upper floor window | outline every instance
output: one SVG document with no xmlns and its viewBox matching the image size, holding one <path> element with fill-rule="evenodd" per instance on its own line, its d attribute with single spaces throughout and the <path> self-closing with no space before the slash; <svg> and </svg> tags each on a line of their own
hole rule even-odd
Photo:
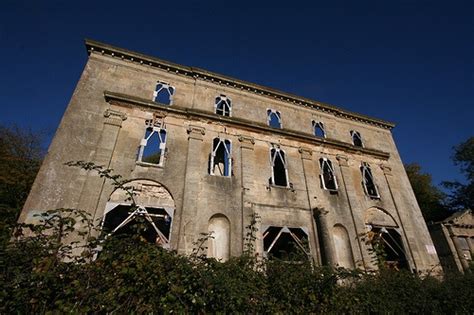
<svg viewBox="0 0 474 315">
<path fill-rule="evenodd" d="M 359 147 L 363 147 L 362 137 L 358 131 L 351 130 L 350 132 L 352 139 L 352 141 L 353 145 Z"/>
<path fill-rule="evenodd" d="M 231 112 L 232 106 L 231 99 L 227 98 L 225 95 L 221 95 L 215 98 L 215 110 L 216 114 L 224 116 L 231 116 Z"/>
<path fill-rule="evenodd" d="M 380 197 L 378 190 L 375 184 L 371 170 L 371 169 L 368 163 L 364 162 L 363 162 L 361 166 L 362 179 L 362 183 L 365 192 L 369 197 L 379 199 Z"/>
<path fill-rule="evenodd" d="M 209 163 L 210 168 L 209 169 L 209 175 L 227 176 L 231 176 L 232 165 L 231 150 L 231 143 L 229 140 L 218 138 L 214 138 L 213 143 L 212 150 Z"/>
<path fill-rule="evenodd" d="M 270 180 L 272 185 L 288 187 L 289 186 L 288 177 L 287 160 L 286 162 L 285 152 L 279 148 L 272 148 L 270 152 L 271 163 L 272 169 L 272 176 Z"/>
<path fill-rule="evenodd" d="M 312 123 L 313 132 L 314 136 L 318 137 L 325 138 L 326 136 L 324 125 L 322 122 L 318 122 L 313 120 Z"/>
<path fill-rule="evenodd" d="M 163 104 L 168 105 L 172 105 L 173 103 L 173 98 L 175 90 L 175 88 L 168 84 L 163 82 L 158 81 L 155 90 L 153 94 L 153 101 Z"/>
<path fill-rule="evenodd" d="M 334 170 L 332 164 L 330 160 L 326 158 L 322 158 L 318 161 L 320 161 L 320 176 L 323 189 L 329 190 L 332 191 L 337 191 L 338 187 L 338 185 Z"/>
<path fill-rule="evenodd" d="M 144 137 L 141 141 L 138 156 L 138 161 L 157 165 L 161 166 L 163 165 L 166 147 L 166 139 L 167 135 L 166 131 L 162 126 L 162 122 L 158 120 L 147 120 L 146 123 L 145 133 Z"/>
<path fill-rule="evenodd" d="M 272 109 L 268 109 L 267 112 L 267 121 L 269 126 L 273 128 L 282 129 L 281 116 L 280 112 Z"/>
</svg>

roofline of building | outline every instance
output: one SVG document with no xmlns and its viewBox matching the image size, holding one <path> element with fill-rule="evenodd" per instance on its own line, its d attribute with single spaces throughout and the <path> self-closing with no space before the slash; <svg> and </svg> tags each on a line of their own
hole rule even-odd
<svg viewBox="0 0 474 315">
<path fill-rule="evenodd" d="M 154 57 L 99 42 L 94 40 L 86 39 L 85 42 L 86 48 L 89 55 L 94 51 L 114 57 L 127 60 L 141 64 L 159 68 L 174 73 L 210 81 L 222 85 L 252 92 L 259 95 L 263 95 L 301 106 L 308 107 L 324 112 L 329 112 L 336 116 L 369 124 L 388 129 L 392 129 L 395 125 L 394 123 L 345 110 L 336 106 L 302 97 L 253 83 L 226 76 L 195 67 L 185 66 Z"/>
<path fill-rule="evenodd" d="M 270 134 L 278 134 L 285 137 L 290 138 L 312 144 L 336 148 L 347 152 L 364 154 L 384 160 L 390 159 L 390 153 L 374 149 L 353 146 L 353 145 L 335 139 L 314 137 L 302 132 L 283 129 L 278 129 L 272 128 L 267 125 L 240 118 L 222 116 L 216 115 L 200 110 L 189 108 L 181 107 L 174 105 L 170 106 L 134 96 L 108 91 L 104 91 L 104 97 L 107 102 L 118 105 L 130 105 L 151 108 L 155 110 L 164 111 L 174 114 L 214 121 L 231 125 L 236 125 L 251 131 L 264 132 Z"/>
</svg>

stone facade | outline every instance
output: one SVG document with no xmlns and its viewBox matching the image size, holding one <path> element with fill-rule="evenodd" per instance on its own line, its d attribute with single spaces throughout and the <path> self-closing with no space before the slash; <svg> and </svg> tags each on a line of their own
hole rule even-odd
<svg viewBox="0 0 474 315">
<path fill-rule="evenodd" d="M 431 224 L 428 226 L 438 254 L 444 272 L 447 273 L 455 271 L 464 272 L 470 269 L 474 256 L 474 216 L 471 210 L 465 210 L 452 215 L 443 221 Z"/>
<path fill-rule="evenodd" d="M 375 268 L 366 235 L 371 230 L 384 236 L 385 241 L 395 238 L 395 253 L 402 256 L 408 269 L 420 271 L 431 270 L 439 261 L 406 174 L 391 133 L 394 124 L 351 112 L 329 105 L 195 68 L 180 65 L 93 41 L 86 41 L 89 58 L 24 207 L 20 220 L 31 221 L 35 212 L 60 207 L 86 209 L 97 219 L 114 216 L 116 205 L 127 205 L 123 194 L 114 190 L 112 185 L 94 173 L 65 166 L 66 161 L 89 161 L 114 169 L 116 173 L 130 179 L 144 208 L 153 208 L 157 218 L 166 219 L 167 228 L 165 238 L 159 241 L 181 253 L 190 253 L 199 234 L 214 231 L 215 237 L 209 245 L 209 254 L 221 259 L 241 254 L 243 250 L 243 239 L 252 214 L 259 214 L 256 250 L 259 254 L 277 256 L 294 246 L 303 248 L 320 264 L 326 263 L 353 268 Z M 147 152 L 154 136 L 158 149 L 153 161 Z M 171 105 L 166 105 L 160 100 L 164 96 Z"/>
</svg>

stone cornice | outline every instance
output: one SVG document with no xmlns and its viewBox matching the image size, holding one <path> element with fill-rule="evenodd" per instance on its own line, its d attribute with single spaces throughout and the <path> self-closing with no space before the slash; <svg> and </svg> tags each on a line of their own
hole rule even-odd
<svg viewBox="0 0 474 315">
<path fill-rule="evenodd" d="M 89 54 L 96 52 L 97 53 L 131 61 L 140 64 L 158 68 L 179 75 L 189 76 L 195 79 L 200 79 L 241 90 L 245 90 L 255 94 L 265 96 L 289 103 L 314 109 L 322 112 L 326 112 L 342 118 L 357 121 L 387 129 L 391 129 L 396 125 L 390 122 L 374 118 L 345 110 L 329 104 L 312 100 L 267 87 L 222 75 L 198 68 L 185 66 L 174 63 L 139 53 L 95 41 L 86 39 L 85 44 Z"/>
<path fill-rule="evenodd" d="M 356 147 L 348 143 L 333 139 L 325 138 L 318 138 L 306 133 L 291 130 L 271 128 L 267 125 L 244 119 L 232 117 L 220 116 L 215 114 L 200 110 L 182 107 L 175 104 L 171 106 L 157 103 L 149 100 L 115 92 L 105 91 L 104 96 L 106 101 L 112 104 L 126 106 L 139 106 L 161 111 L 166 111 L 173 114 L 207 120 L 217 122 L 224 123 L 230 126 L 237 126 L 243 129 L 256 132 L 270 134 L 277 134 L 285 137 L 291 139 L 304 142 L 315 145 L 331 147 L 352 153 L 358 153 L 371 156 L 385 160 L 389 160 L 390 154 L 379 150 L 367 148 Z"/>
</svg>

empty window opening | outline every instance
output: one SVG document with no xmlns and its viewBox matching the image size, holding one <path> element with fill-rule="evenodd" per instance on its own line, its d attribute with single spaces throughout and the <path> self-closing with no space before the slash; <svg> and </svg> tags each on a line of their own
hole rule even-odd
<svg viewBox="0 0 474 315">
<path fill-rule="evenodd" d="M 380 197 L 378 190 L 375 184 L 371 170 L 371 169 L 368 163 L 364 162 L 363 162 L 361 167 L 362 179 L 362 183 L 365 192 L 369 197 L 379 199 Z"/>
<path fill-rule="evenodd" d="M 231 100 L 224 95 L 221 95 L 215 98 L 215 108 L 216 114 L 224 116 L 231 116 L 231 109 L 232 107 Z"/>
<path fill-rule="evenodd" d="M 318 161 L 320 161 L 320 169 L 321 171 L 320 176 L 321 182 L 323 189 L 329 190 L 332 191 L 337 191 L 338 189 L 338 185 L 334 170 L 331 161 L 326 158 L 322 158 Z"/>
<path fill-rule="evenodd" d="M 175 88 L 170 85 L 166 83 L 160 82 L 158 80 L 156 87 L 156 88 L 153 94 L 153 101 L 163 104 L 168 105 L 172 105 Z"/>
<path fill-rule="evenodd" d="M 314 136 L 322 138 L 325 138 L 326 136 L 324 126 L 325 125 L 321 122 L 317 122 L 313 120 L 312 123 L 313 128 L 313 132 Z"/>
<path fill-rule="evenodd" d="M 103 223 L 104 232 L 122 235 L 133 235 L 138 232 L 146 241 L 164 246 L 169 244 L 169 240 L 172 220 L 171 216 L 163 208 L 143 207 L 141 206 L 133 207 L 129 205 L 120 204 L 111 210 L 105 215 Z"/>
<path fill-rule="evenodd" d="M 209 173 L 210 175 L 227 176 L 231 176 L 232 163 L 231 152 L 231 142 L 225 139 L 215 138 L 213 141 L 213 145 L 211 154 L 210 159 L 210 168 Z"/>
<path fill-rule="evenodd" d="M 141 141 L 138 156 L 138 161 L 153 164 L 159 165 L 163 165 L 164 158 L 166 149 L 166 140 L 167 134 L 165 129 L 161 127 L 161 123 L 154 123 L 148 119 L 144 137 Z"/>
<path fill-rule="evenodd" d="M 267 257 L 280 259 L 283 260 L 300 260 L 304 257 L 309 255 L 308 240 L 308 234 L 303 228 L 294 228 L 271 226 L 264 231 L 263 235 L 264 251 Z"/>
<path fill-rule="evenodd" d="M 281 129 L 282 127 L 281 120 L 281 116 L 280 112 L 272 109 L 268 109 L 267 112 L 267 121 L 269 126 L 273 128 Z"/>
<path fill-rule="evenodd" d="M 359 132 L 357 131 L 350 131 L 350 132 L 352 139 L 353 145 L 359 147 L 363 147 L 363 144 L 361 136 Z"/>
<path fill-rule="evenodd" d="M 288 174 L 287 165 L 285 157 L 285 152 L 278 148 L 271 148 L 271 159 L 272 171 L 271 184 L 278 186 L 288 187 Z"/>
<path fill-rule="evenodd" d="M 369 240 L 373 246 L 379 246 L 379 248 L 376 252 L 377 258 L 385 263 L 386 267 L 391 268 L 396 270 L 403 269 L 408 269 L 408 264 L 403 244 L 401 238 L 400 234 L 393 228 L 372 226 L 369 226 L 370 231 L 368 232 Z"/>
</svg>

